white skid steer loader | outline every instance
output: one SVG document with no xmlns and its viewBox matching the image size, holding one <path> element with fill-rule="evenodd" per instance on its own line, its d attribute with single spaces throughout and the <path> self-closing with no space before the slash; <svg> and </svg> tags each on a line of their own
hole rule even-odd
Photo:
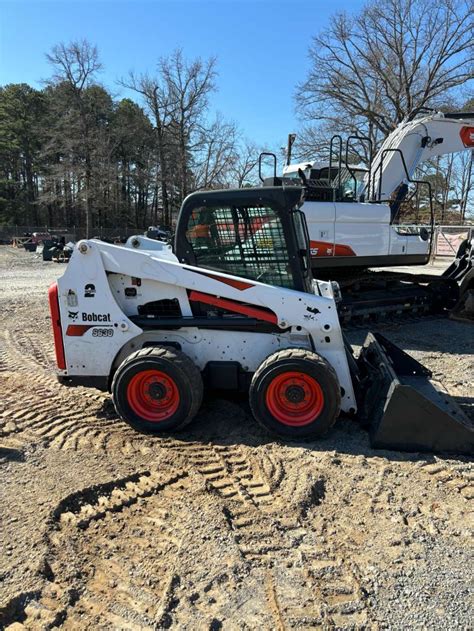
<svg viewBox="0 0 474 631">
<path fill-rule="evenodd" d="M 66 385 L 81 385 L 110 390 L 118 415 L 139 430 L 158 433 L 178 430 L 192 420 L 201 405 L 204 387 L 246 391 L 255 420 L 279 436 L 298 438 L 320 436 L 334 424 L 340 413 L 363 416 L 371 431 L 373 445 L 401 449 L 470 452 L 473 446 L 473 428 L 459 407 L 429 379 L 431 373 L 381 336 L 370 335 L 357 362 L 342 335 L 336 308 L 337 285 L 311 278 L 308 237 L 304 216 L 299 209 L 303 199 L 302 188 L 265 187 L 257 188 L 193 193 L 183 202 L 183 209 L 193 219 L 181 243 L 192 263 L 179 261 L 167 244 L 139 236 L 131 237 L 123 247 L 92 239 L 78 242 L 65 273 L 49 291 L 59 380 Z"/>
</svg>

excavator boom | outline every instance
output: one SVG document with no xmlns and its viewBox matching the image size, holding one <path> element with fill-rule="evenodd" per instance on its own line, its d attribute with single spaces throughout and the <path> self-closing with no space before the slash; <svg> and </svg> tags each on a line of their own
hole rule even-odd
<svg viewBox="0 0 474 631">
<path fill-rule="evenodd" d="M 416 168 L 424 162 L 438 156 L 470 150 L 474 150 L 474 113 L 445 114 L 437 113 L 403 122 L 386 138 L 373 160 L 371 170 L 371 175 L 367 174 L 364 179 L 364 187 L 361 192 L 367 194 L 368 199 L 389 200 L 400 185 L 406 183 L 406 176 L 413 178 Z"/>
</svg>

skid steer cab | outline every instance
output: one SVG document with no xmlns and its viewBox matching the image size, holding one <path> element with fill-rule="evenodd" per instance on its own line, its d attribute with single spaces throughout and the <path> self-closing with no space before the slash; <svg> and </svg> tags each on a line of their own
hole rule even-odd
<svg viewBox="0 0 474 631">
<path fill-rule="evenodd" d="M 335 422 L 341 412 L 355 415 L 365 389 L 389 399 L 386 378 L 372 370 L 373 352 L 367 352 L 358 366 L 343 339 L 337 313 L 334 284 L 311 278 L 306 224 L 300 208 L 304 196 L 300 187 L 271 186 L 258 188 L 193 193 L 184 201 L 178 222 L 174 254 L 168 244 L 141 236 L 131 237 L 123 247 L 94 240 L 79 241 L 64 274 L 49 290 L 59 380 L 66 385 L 80 385 L 110 390 L 118 415 L 138 430 L 156 433 L 176 431 L 191 421 L 199 409 L 205 388 L 247 391 L 254 418 L 267 429 L 283 437 L 314 438 L 324 434 Z M 433 448 L 431 437 L 417 435 L 415 443 L 418 448 Z M 469 427 L 460 432 L 463 445 L 472 440 Z M 440 424 L 449 423 L 451 416 L 443 409 Z M 376 363 L 379 371 L 383 352 L 381 348 Z M 382 424 L 386 439 L 391 430 Z"/>
</svg>

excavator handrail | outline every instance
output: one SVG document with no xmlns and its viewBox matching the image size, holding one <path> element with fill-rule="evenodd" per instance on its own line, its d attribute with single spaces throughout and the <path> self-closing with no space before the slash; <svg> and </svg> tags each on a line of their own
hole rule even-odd
<svg viewBox="0 0 474 631">
<path fill-rule="evenodd" d="M 259 178 L 263 183 L 265 180 L 262 175 L 262 157 L 265 156 L 270 156 L 273 158 L 274 164 L 274 171 L 273 178 L 276 179 L 277 162 L 277 158 L 274 152 L 261 152 L 259 156 L 258 162 L 258 166 Z"/>
<path fill-rule="evenodd" d="M 392 203 L 396 200 L 390 199 L 382 199 L 382 195 L 383 163 L 385 155 L 389 153 L 399 153 L 405 174 L 405 182 L 417 185 L 415 189 L 408 199 L 401 200 L 399 204 L 411 200 L 418 190 L 418 187 L 422 185 L 428 187 L 428 195 L 430 211 L 430 227 L 431 231 L 429 253 L 431 257 L 433 243 L 434 227 L 435 222 L 432 195 L 432 190 L 431 183 L 426 180 L 415 180 L 410 177 L 402 150 L 398 148 L 387 148 L 382 151 L 379 164 L 372 175 L 372 182 L 375 184 L 377 172 L 380 170 L 380 178 L 378 184 L 378 198 L 374 198 L 374 191 L 369 189 L 369 203 Z M 399 212 L 399 207 L 391 221 L 392 225 Z"/>
<path fill-rule="evenodd" d="M 368 189 L 370 192 L 371 176 L 371 172 L 373 156 L 373 142 L 369 137 L 365 136 L 360 136 L 356 134 L 348 136 L 346 140 L 345 157 L 345 167 L 349 172 L 354 182 L 355 192 L 357 185 L 357 180 L 354 174 L 358 171 L 360 172 L 364 170 L 359 168 L 354 169 L 349 166 L 349 149 L 351 140 L 366 141 L 369 146 L 369 158 L 367 171 L 368 175 Z"/>
</svg>

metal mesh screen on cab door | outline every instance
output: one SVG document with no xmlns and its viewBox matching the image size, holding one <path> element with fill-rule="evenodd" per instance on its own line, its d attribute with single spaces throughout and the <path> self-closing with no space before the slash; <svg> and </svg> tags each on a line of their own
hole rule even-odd
<svg viewBox="0 0 474 631">
<path fill-rule="evenodd" d="M 194 210 L 190 218 L 186 235 L 196 258 L 196 264 L 200 267 L 204 267 L 278 286 L 293 288 L 293 281 L 285 238 L 280 218 L 274 210 L 268 207 L 250 207 L 220 206 L 218 207 L 199 207 Z"/>
</svg>

